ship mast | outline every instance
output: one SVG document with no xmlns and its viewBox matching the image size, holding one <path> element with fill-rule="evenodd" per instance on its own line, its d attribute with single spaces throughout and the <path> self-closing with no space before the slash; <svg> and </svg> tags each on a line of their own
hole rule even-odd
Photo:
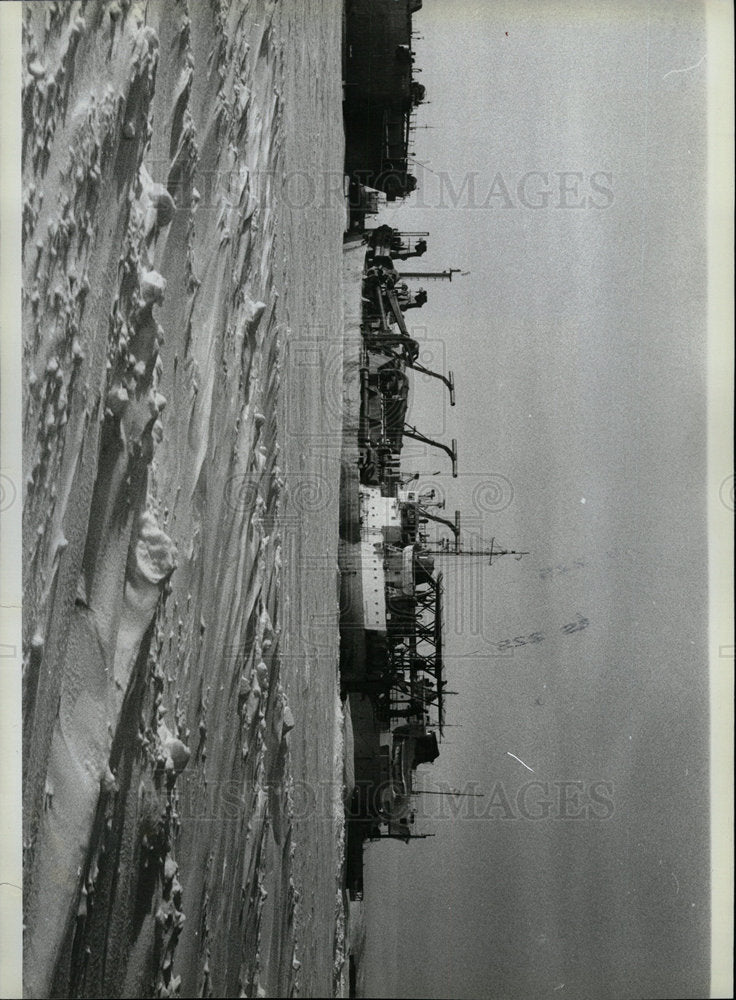
<svg viewBox="0 0 736 1000">
<path fill-rule="evenodd" d="M 453 274 L 460 274 L 464 276 L 471 272 L 462 272 L 460 268 L 449 268 L 442 271 L 403 271 L 399 273 L 399 278 L 442 279 L 452 281 Z"/>
<path fill-rule="evenodd" d="M 493 559 L 501 556 L 512 555 L 516 556 L 518 562 L 524 556 L 530 554 L 530 551 L 511 550 L 495 546 L 495 537 L 491 538 L 488 549 L 474 549 L 470 550 L 460 549 L 457 536 L 456 535 L 454 552 L 448 547 L 442 546 L 441 544 L 429 545 L 425 545 L 425 550 L 434 554 L 450 554 L 460 556 L 489 556 L 488 566 L 493 565 Z"/>
<path fill-rule="evenodd" d="M 479 792 L 461 792 L 454 789 L 449 791 L 422 789 L 412 789 L 412 794 L 418 794 L 461 797 L 485 797 L 485 793 Z"/>
<path fill-rule="evenodd" d="M 422 517 L 444 525 L 452 531 L 454 536 L 454 552 L 450 549 L 449 544 L 445 545 L 438 543 L 424 543 L 425 551 L 435 554 L 453 554 L 459 556 L 489 556 L 488 565 L 493 565 L 494 558 L 507 555 L 514 555 L 518 560 L 531 553 L 528 551 L 512 550 L 495 546 L 495 535 L 490 539 L 489 548 L 471 549 L 462 549 L 460 541 L 460 530 L 461 514 L 460 510 L 455 511 L 454 522 L 442 517 L 437 514 L 433 514 L 428 510 L 429 506 L 444 508 L 444 501 L 440 503 L 434 503 L 422 498 L 433 495 L 434 491 L 430 493 L 422 493 L 417 502 L 417 511 Z"/>
</svg>

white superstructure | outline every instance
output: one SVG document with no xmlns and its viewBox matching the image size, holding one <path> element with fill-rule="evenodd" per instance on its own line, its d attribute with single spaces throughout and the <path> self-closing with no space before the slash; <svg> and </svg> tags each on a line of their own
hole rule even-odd
<svg viewBox="0 0 736 1000">
<path fill-rule="evenodd" d="M 360 511 L 361 567 L 364 619 L 364 628 L 381 631 L 386 631 L 385 569 L 384 564 L 384 545 L 386 541 L 386 529 L 395 528 L 400 529 L 400 519 L 399 502 L 396 498 L 382 496 L 378 487 L 360 486 Z"/>
</svg>

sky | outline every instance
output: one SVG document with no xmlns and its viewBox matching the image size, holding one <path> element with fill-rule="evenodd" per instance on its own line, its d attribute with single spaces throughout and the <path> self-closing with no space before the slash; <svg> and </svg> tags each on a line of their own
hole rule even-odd
<svg viewBox="0 0 736 1000">
<path fill-rule="evenodd" d="M 451 410 L 440 382 L 416 378 L 410 420 L 431 437 L 459 440 L 459 477 L 453 481 L 443 452 L 405 451 L 404 468 L 435 486 L 450 512 L 460 507 L 467 534 L 530 553 L 519 560 L 445 559 L 446 656 L 450 689 L 446 737 L 437 763 L 421 767 L 419 781 L 426 789 L 455 788 L 483 793 L 485 798 L 420 796 L 416 831 L 435 835 L 419 842 L 372 844 L 366 852 L 366 995 L 619 998 L 706 995 L 709 941 L 706 428 L 705 26 L 702 6 L 691 2 L 560 3 L 427 0 L 415 19 L 417 63 L 429 102 L 418 113 L 414 144 L 419 188 L 401 207 L 388 207 L 381 219 L 405 231 L 430 231 L 430 246 L 415 269 L 461 268 L 452 282 L 425 282 L 430 301 L 411 318 L 426 364 L 454 370 L 458 404 Z M 465 811 L 450 819 L 452 800 Z"/>
</svg>

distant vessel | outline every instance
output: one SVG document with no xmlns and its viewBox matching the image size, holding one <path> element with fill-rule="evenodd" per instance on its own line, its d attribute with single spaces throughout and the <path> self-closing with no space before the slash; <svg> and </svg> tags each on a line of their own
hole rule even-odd
<svg viewBox="0 0 736 1000">
<path fill-rule="evenodd" d="M 415 80 L 414 54 L 412 50 L 412 15 L 422 8 L 422 0 L 346 0 L 343 66 L 346 151 L 345 169 L 350 181 L 350 203 L 353 223 L 361 229 L 366 212 L 374 211 L 370 194 L 371 190 L 383 192 L 389 201 L 404 197 L 416 188 L 416 179 L 410 172 L 409 142 L 414 110 L 425 99 L 425 87 Z"/>
</svg>

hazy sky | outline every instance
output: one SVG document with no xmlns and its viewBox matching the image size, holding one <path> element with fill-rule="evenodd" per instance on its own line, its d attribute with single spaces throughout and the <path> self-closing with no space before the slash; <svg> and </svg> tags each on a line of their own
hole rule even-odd
<svg viewBox="0 0 736 1000">
<path fill-rule="evenodd" d="M 430 104 L 420 111 L 414 146 L 420 191 L 384 218 L 403 230 L 430 230 L 430 249 L 416 269 L 460 267 L 470 275 L 428 284 L 429 303 L 411 319 L 426 330 L 425 357 L 456 371 L 458 405 L 450 411 L 439 383 L 417 381 L 411 419 L 431 436 L 460 439 L 460 477 L 453 481 L 440 451 L 403 461 L 410 471 L 444 472 L 432 481 L 485 537 L 531 553 L 521 561 L 447 563 L 446 631 L 450 688 L 447 737 L 438 762 L 421 770 L 426 788 L 475 782 L 487 818 L 417 819 L 417 829 L 437 836 L 410 844 L 376 844 L 367 850 L 366 908 L 369 920 L 365 988 L 368 995 L 503 997 L 691 997 L 708 992 L 707 590 L 705 496 L 705 36 L 702 6 L 695 2 L 572 3 L 427 1 L 415 17 L 417 62 Z M 597 819 L 589 797 L 594 786 L 611 803 L 612 816 Z M 424 796 L 425 815 L 447 806 L 447 799 Z M 527 640 L 510 651 L 497 645 L 516 636 Z M 519 803 L 533 813 L 550 812 L 545 819 L 524 819 Z"/>
</svg>

